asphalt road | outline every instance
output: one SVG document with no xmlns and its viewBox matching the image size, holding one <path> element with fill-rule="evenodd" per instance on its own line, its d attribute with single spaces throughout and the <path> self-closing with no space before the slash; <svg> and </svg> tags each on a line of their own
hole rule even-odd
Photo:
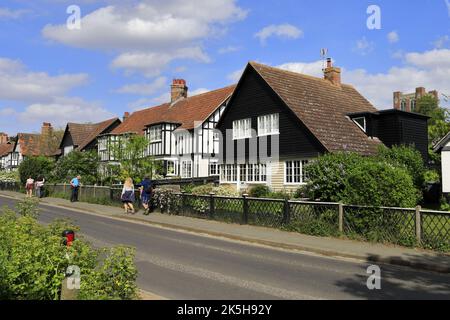
<svg viewBox="0 0 450 320">
<path fill-rule="evenodd" d="M 141 289 L 168 299 L 199 299 L 216 300 L 229 299 L 234 300 L 247 299 L 251 300 L 272 299 L 450 299 L 450 275 L 419 271 L 402 267 L 381 265 L 381 290 L 369 290 L 366 285 L 368 263 L 355 261 L 341 260 L 295 252 L 274 249 L 238 242 L 234 242 L 211 237 L 182 232 L 82 213 L 43 205 L 40 220 L 45 224 L 56 218 L 71 218 L 81 229 L 82 234 L 96 246 L 111 246 L 122 244 L 135 247 L 137 251 L 136 262 L 139 271 L 138 284 Z M 6 205 L 13 206 L 15 201 L 0 196 L 0 206 Z"/>
</svg>

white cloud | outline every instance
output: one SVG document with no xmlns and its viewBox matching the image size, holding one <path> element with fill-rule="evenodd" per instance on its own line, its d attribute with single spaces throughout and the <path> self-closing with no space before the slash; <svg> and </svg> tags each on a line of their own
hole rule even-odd
<svg viewBox="0 0 450 320">
<path fill-rule="evenodd" d="M 310 63 L 305 63 L 297 62 L 285 63 L 276 67 L 286 70 L 318 77 L 323 77 L 323 72 L 322 70 L 324 66 L 324 62 L 319 60 L 319 61 L 314 62 Z"/>
<path fill-rule="evenodd" d="M 206 63 L 210 62 L 210 58 L 206 55 L 200 47 L 192 47 L 190 48 L 182 48 L 175 51 L 164 53 L 135 52 L 131 53 L 124 53 L 118 56 L 110 65 L 114 68 L 121 68 L 125 70 L 127 74 L 131 74 L 135 72 L 142 72 L 145 76 L 150 77 L 158 76 L 166 65 L 171 62 L 178 59 L 191 59 L 197 61 Z"/>
<path fill-rule="evenodd" d="M 279 25 L 271 25 L 264 28 L 255 34 L 255 37 L 259 38 L 261 44 L 265 44 L 268 38 L 275 36 L 275 37 L 289 39 L 297 39 L 303 36 L 304 32 L 300 29 L 290 24 L 281 24 Z"/>
<path fill-rule="evenodd" d="M 2 7 L 0 7 L 0 20 L 3 19 L 18 19 L 29 11 L 21 9 L 17 10 L 12 10 L 8 8 Z"/>
<path fill-rule="evenodd" d="M 393 32 L 390 32 L 387 36 L 389 42 L 393 44 L 393 43 L 397 43 L 400 39 L 398 33 L 395 31 L 391 31 Z"/>
<path fill-rule="evenodd" d="M 87 102 L 80 98 L 57 97 L 50 103 L 35 103 L 28 106 L 24 111 L 17 114 L 17 118 L 20 122 L 34 124 L 44 122 L 50 122 L 55 126 L 63 126 L 68 122 L 94 122 L 101 121 L 113 117 L 114 115 L 102 107 L 100 104 Z"/>
<path fill-rule="evenodd" d="M 420 53 L 409 53 L 405 54 L 405 65 L 400 67 L 393 67 L 384 73 L 380 73 L 372 74 L 363 69 L 355 70 L 343 70 L 343 81 L 353 85 L 378 108 L 383 109 L 392 108 L 392 95 L 394 91 L 413 92 L 416 87 L 424 87 L 430 90 L 437 90 L 442 93 L 450 93 L 450 83 L 447 78 L 450 73 L 450 50 L 441 49 L 443 50 L 433 50 Z"/>
<path fill-rule="evenodd" d="M 433 44 L 436 49 L 440 49 L 444 48 L 447 44 L 448 42 L 449 44 L 450 39 L 448 35 L 444 35 L 446 36 L 439 37 L 435 42 L 434 40 Z"/>
<path fill-rule="evenodd" d="M 450 0 L 445 0 L 446 2 L 447 7 L 448 11 L 448 14 L 450 18 Z"/>
<path fill-rule="evenodd" d="M 356 46 L 354 49 L 356 52 L 364 56 L 370 53 L 374 50 L 375 46 L 376 45 L 372 42 L 368 41 L 366 37 L 363 37 L 363 38 L 357 41 Z"/>
<path fill-rule="evenodd" d="M 234 83 L 237 83 L 241 77 L 245 69 L 246 68 L 242 68 L 240 69 L 235 71 L 231 73 L 227 76 L 227 79 Z"/>
<path fill-rule="evenodd" d="M 65 74 L 53 76 L 43 72 L 36 72 L 28 70 L 24 64 L 17 60 L 13 60 L 5 58 L 0 58 L 0 101 L 15 101 L 19 105 L 26 106 L 23 110 L 8 108 L 4 108 L 0 110 L 0 115 L 6 115 L 13 118 L 10 124 L 15 126 L 14 130 L 17 129 L 18 124 L 26 124 L 28 129 L 30 127 L 39 127 L 41 122 L 46 121 L 58 126 L 63 126 L 69 121 L 78 121 L 82 122 L 102 120 L 113 115 L 97 103 L 88 102 L 78 97 L 73 97 L 67 96 L 71 89 L 88 83 L 89 77 L 85 74 Z"/>
<path fill-rule="evenodd" d="M 194 96 L 205 93 L 210 91 L 209 89 L 205 88 L 199 88 L 195 90 L 189 92 L 189 96 Z"/>
<path fill-rule="evenodd" d="M 68 30 L 65 25 L 48 25 L 43 28 L 42 33 L 48 39 L 72 46 L 90 49 L 111 50 L 119 52 L 121 55 L 114 60 L 113 66 L 143 72 L 147 75 L 157 75 L 170 62 L 177 59 L 191 59 L 202 62 L 208 61 L 204 52 L 200 49 L 203 41 L 208 38 L 218 35 L 226 28 L 226 24 L 246 17 L 246 12 L 237 5 L 235 0 L 174 0 L 160 1 L 145 0 L 141 1 L 121 2 L 100 8 L 83 16 L 81 24 L 81 30 Z M 146 61 L 141 64 L 135 61 L 136 57 L 151 58 L 157 62 Z"/>
<path fill-rule="evenodd" d="M 129 94 L 136 94 L 146 96 L 154 94 L 156 92 L 167 85 L 167 78 L 163 77 L 159 77 L 150 83 L 141 83 L 129 84 L 122 87 L 117 90 L 118 93 Z"/>
<path fill-rule="evenodd" d="M 228 47 L 220 48 L 218 51 L 219 54 L 224 54 L 236 52 L 240 50 L 241 50 L 241 48 L 236 46 L 226 46 Z"/>
<path fill-rule="evenodd" d="M 86 84 L 89 78 L 87 74 L 63 74 L 55 76 L 51 76 L 44 72 L 34 72 L 28 71 L 24 65 L 19 61 L 0 57 L 0 99 L 4 100 L 25 101 L 50 101 L 52 96 L 65 94 L 73 88 Z"/>
</svg>

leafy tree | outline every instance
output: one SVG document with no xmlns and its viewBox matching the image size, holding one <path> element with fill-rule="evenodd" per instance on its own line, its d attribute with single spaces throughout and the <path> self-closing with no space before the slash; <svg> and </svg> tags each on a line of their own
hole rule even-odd
<svg viewBox="0 0 450 320">
<path fill-rule="evenodd" d="M 20 165 L 18 169 L 21 183 L 25 184 L 27 179 L 31 176 L 34 180 L 42 176 L 48 180 L 50 177 L 55 165 L 54 161 L 48 158 L 43 156 L 35 157 L 26 158 Z"/>
<path fill-rule="evenodd" d="M 139 135 L 130 135 L 128 136 L 121 137 L 120 143 L 112 146 L 112 152 L 113 156 L 120 164 L 121 171 L 120 178 L 122 181 L 128 177 L 132 177 L 133 181 L 138 181 L 147 175 L 151 178 L 161 167 L 161 162 L 156 160 L 150 156 L 145 156 L 149 143 L 148 139 L 146 137 Z"/>
<path fill-rule="evenodd" d="M 440 107 L 437 99 L 430 95 L 426 95 L 421 98 L 417 100 L 416 109 L 417 112 L 430 117 L 429 124 L 429 141 L 432 146 L 436 143 L 449 132 L 450 128 L 450 113 L 447 109 Z"/>
<path fill-rule="evenodd" d="M 59 182 L 67 182 L 71 180 L 74 176 L 80 175 L 84 184 L 96 184 L 99 180 L 99 159 L 98 155 L 96 151 L 88 151 L 84 152 L 76 151 L 72 151 L 67 155 L 61 158 L 57 161 L 56 166 L 54 172 L 54 179 Z"/>
</svg>

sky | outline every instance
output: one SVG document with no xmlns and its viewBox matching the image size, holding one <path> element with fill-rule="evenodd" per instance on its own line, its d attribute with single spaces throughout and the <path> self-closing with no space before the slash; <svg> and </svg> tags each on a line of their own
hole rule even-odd
<svg viewBox="0 0 450 320">
<path fill-rule="evenodd" d="M 67 122 L 96 122 L 167 102 L 172 79 L 181 78 L 187 80 L 190 96 L 236 83 L 248 61 L 256 61 L 269 65 L 321 77 L 323 64 L 320 49 L 326 48 L 335 65 L 341 67 L 343 82 L 354 86 L 378 109 L 392 108 L 392 95 L 394 91 L 413 92 L 420 86 L 450 96 L 450 0 L 321 0 L 280 0 L 276 1 L 248 0 L 32 0 L 0 0 L 0 130 L 13 135 L 19 132 L 38 132 L 43 122 L 51 122 L 55 127 L 63 128 Z M 450 106 L 441 94 L 442 106 Z"/>
</svg>

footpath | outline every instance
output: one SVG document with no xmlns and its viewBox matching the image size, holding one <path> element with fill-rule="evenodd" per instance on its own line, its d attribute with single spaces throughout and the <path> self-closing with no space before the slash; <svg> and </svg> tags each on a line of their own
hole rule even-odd
<svg viewBox="0 0 450 320">
<path fill-rule="evenodd" d="M 141 223 L 183 231 L 241 241 L 282 249 L 294 250 L 333 257 L 355 259 L 372 264 L 387 264 L 405 266 L 421 270 L 445 273 L 450 273 L 450 255 L 421 249 L 414 249 L 391 245 L 378 244 L 335 238 L 318 237 L 283 231 L 275 229 L 254 226 L 233 224 L 187 217 L 154 213 L 147 216 L 142 215 L 142 210 L 134 215 L 125 215 L 122 208 L 80 202 L 72 203 L 67 200 L 56 198 L 43 198 L 40 204 L 74 210 L 80 212 Z M 24 195 L 16 192 L 0 191 L 0 196 L 23 200 Z"/>
</svg>

